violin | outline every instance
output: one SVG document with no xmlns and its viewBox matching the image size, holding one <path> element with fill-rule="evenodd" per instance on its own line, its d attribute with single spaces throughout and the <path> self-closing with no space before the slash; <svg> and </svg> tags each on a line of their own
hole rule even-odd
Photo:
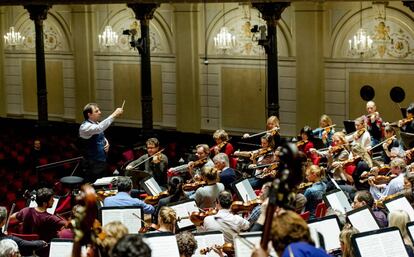
<svg viewBox="0 0 414 257">
<path fill-rule="evenodd" d="M 168 191 L 164 191 L 158 194 L 159 195 L 151 196 L 147 196 L 144 200 L 144 202 L 151 205 L 155 205 L 158 204 L 159 200 L 163 198 L 168 197 L 169 195 Z"/>
<path fill-rule="evenodd" d="M 336 145 L 338 146 L 334 146 L 330 148 L 329 147 L 329 152 L 332 154 L 336 154 L 342 151 L 345 147 L 345 145 Z"/>
<path fill-rule="evenodd" d="M 308 143 L 308 140 L 301 140 L 296 143 L 297 147 L 301 147 Z"/>
<path fill-rule="evenodd" d="M 258 158 L 267 154 L 273 150 L 271 147 L 267 147 L 269 148 L 262 148 L 258 150 L 251 152 L 250 153 L 250 159 L 253 160 L 254 160 Z"/>
<path fill-rule="evenodd" d="M 119 192 L 116 190 L 100 190 L 96 192 L 97 194 L 98 199 L 101 201 L 102 201 L 107 197 L 116 195 Z"/>
<path fill-rule="evenodd" d="M 239 213 L 243 213 L 250 212 L 258 205 L 262 203 L 263 201 L 259 199 L 255 199 L 246 202 L 240 201 L 235 201 L 231 204 L 230 208 L 231 212 L 235 213 L 235 214 Z"/>
<path fill-rule="evenodd" d="M 144 226 L 139 229 L 139 233 L 146 233 L 150 231 L 158 231 L 160 227 L 160 225 L 156 224 L 155 224 L 151 223 L 153 224 L 148 224 Z"/>
<path fill-rule="evenodd" d="M 398 197 L 399 196 L 403 194 L 402 192 L 397 192 L 397 193 L 386 196 L 380 199 L 375 201 L 375 206 L 378 208 L 386 209 L 385 208 L 384 202 Z"/>
<path fill-rule="evenodd" d="M 205 255 L 211 251 L 215 248 L 220 250 L 227 254 L 229 256 L 233 256 L 234 254 L 234 247 L 232 243 L 225 243 L 222 245 L 217 245 L 200 249 L 200 253 L 201 255 Z"/>
<path fill-rule="evenodd" d="M 191 222 L 197 226 L 201 226 L 203 224 L 204 220 L 207 216 L 209 216 L 217 214 L 218 211 L 215 209 L 211 208 L 207 210 L 194 211 L 190 214 L 189 218 Z"/>
<path fill-rule="evenodd" d="M 187 164 L 179 165 L 181 166 L 171 167 L 167 172 L 167 176 L 171 178 L 171 177 L 179 175 L 184 172 L 188 170 L 189 166 L 188 162 Z M 193 168 L 199 167 L 208 162 L 207 157 L 200 159 L 193 162 L 192 163 Z"/>
<path fill-rule="evenodd" d="M 373 181 L 374 183 L 374 184 L 378 185 L 383 184 L 387 184 L 393 179 L 397 177 L 396 175 L 388 175 L 390 176 L 382 175 L 379 175 L 375 176 Z"/>
<path fill-rule="evenodd" d="M 302 183 L 298 185 L 298 189 L 299 191 L 303 191 L 312 186 L 313 184 L 313 182 L 302 182 Z"/>
<path fill-rule="evenodd" d="M 184 192 L 185 191 L 192 191 L 196 190 L 201 187 L 206 185 L 208 184 L 204 181 L 195 181 L 195 182 L 183 184 L 182 188 Z"/>
<path fill-rule="evenodd" d="M 411 118 L 406 118 L 398 121 L 398 125 L 401 127 L 404 126 L 410 122 L 412 122 L 414 118 L 414 117 L 409 117 Z"/>
<path fill-rule="evenodd" d="M 153 155 L 152 156 L 152 160 L 151 162 L 155 164 L 162 163 L 160 162 L 164 161 L 164 158 L 160 150 L 159 152 L 158 152 Z"/>
<path fill-rule="evenodd" d="M 355 140 L 357 140 L 362 137 L 363 133 L 364 134 L 366 130 L 366 128 L 364 128 L 357 130 L 355 133 Z"/>
<path fill-rule="evenodd" d="M 362 159 L 360 156 L 355 156 L 352 158 L 341 162 L 341 166 L 344 167 L 351 165 L 354 165 L 355 164 Z"/>
</svg>

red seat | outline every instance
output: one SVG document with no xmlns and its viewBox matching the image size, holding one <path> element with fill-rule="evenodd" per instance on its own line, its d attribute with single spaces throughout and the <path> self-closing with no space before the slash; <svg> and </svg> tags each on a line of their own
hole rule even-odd
<svg viewBox="0 0 414 257">
<path fill-rule="evenodd" d="M 310 212 L 308 211 L 304 212 L 299 215 L 306 221 L 308 221 L 310 216 Z"/>
<path fill-rule="evenodd" d="M 37 234 L 25 234 L 11 233 L 12 236 L 15 236 L 23 239 L 26 240 L 30 241 L 37 240 L 39 239 L 39 235 Z"/>
<path fill-rule="evenodd" d="M 318 218 L 323 217 L 325 216 L 327 211 L 327 207 L 325 203 L 324 202 L 320 202 L 317 206 L 315 212 L 315 216 Z"/>
</svg>

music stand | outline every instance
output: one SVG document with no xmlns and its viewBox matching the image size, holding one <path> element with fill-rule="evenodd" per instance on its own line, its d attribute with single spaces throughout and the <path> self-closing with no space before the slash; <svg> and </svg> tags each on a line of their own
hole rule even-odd
<svg viewBox="0 0 414 257">
<path fill-rule="evenodd" d="M 345 120 L 343 121 L 344 127 L 345 129 L 347 134 L 349 134 L 355 131 L 356 131 L 355 125 L 355 121 L 353 120 Z"/>
<path fill-rule="evenodd" d="M 414 134 L 410 133 L 402 132 L 400 132 L 401 140 L 403 144 L 405 149 L 409 149 L 414 147 Z"/>
<path fill-rule="evenodd" d="M 125 170 L 125 176 L 131 177 L 131 179 L 133 183 L 133 188 L 136 189 L 141 189 L 140 184 L 141 181 L 146 178 L 152 175 L 149 172 L 136 169 L 131 169 L 133 170 Z"/>
</svg>

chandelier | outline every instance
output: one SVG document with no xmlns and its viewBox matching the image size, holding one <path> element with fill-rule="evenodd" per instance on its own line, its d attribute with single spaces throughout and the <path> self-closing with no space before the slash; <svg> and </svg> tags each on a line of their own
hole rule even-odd
<svg viewBox="0 0 414 257">
<path fill-rule="evenodd" d="M 14 26 L 12 26 L 9 28 L 9 32 L 7 32 L 4 36 L 4 43 L 7 45 L 14 47 L 20 45 L 22 45 L 25 38 L 24 36 L 21 36 L 20 32 L 16 32 Z"/>
<path fill-rule="evenodd" d="M 112 28 L 109 24 L 109 16 L 108 5 L 106 5 L 107 16 L 106 18 L 107 24 L 102 34 L 98 35 L 99 43 L 102 47 L 110 47 L 116 45 L 118 41 L 118 35 Z"/>
<path fill-rule="evenodd" d="M 224 2 L 223 5 L 223 28 L 222 26 L 219 32 L 214 38 L 214 44 L 216 48 L 221 50 L 225 51 L 234 47 L 236 42 L 235 37 L 235 36 L 231 34 L 229 30 L 225 25 L 225 13 Z"/>
<path fill-rule="evenodd" d="M 373 45 L 373 41 L 365 29 L 362 28 L 362 2 L 360 2 L 360 30 L 359 28 L 357 32 L 353 37 L 353 38 L 349 40 L 349 51 L 353 54 L 358 54 L 362 56 L 363 55 L 368 52 L 372 50 Z"/>
</svg>

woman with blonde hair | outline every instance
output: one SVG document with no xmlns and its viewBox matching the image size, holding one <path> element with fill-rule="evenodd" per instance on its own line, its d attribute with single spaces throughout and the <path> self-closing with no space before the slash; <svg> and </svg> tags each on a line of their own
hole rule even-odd
<svg viewBox="0 0 414 257">
<path fill-rule="evenodd" d="M 366 148 L 364 147 L 360 144 L 354 144 L 351 149 L 352 155 L 352 159 L 357 161 L 354 162 L 355 168 L 355 169 L 352 174 L 352 177 L 354 181 L 356 189 L 359 191 L 362 190 L 369 190 L 370 187 L 365 176 L 365 171 L 369 171 L 373 166 L 373 162 Z"/>
<path fill-rule="evenodd" d="M 218 182 L 218 174 L 217 169 L 209 167 L 204 167 L 201 172 L 202 180 L 206 181 L 206 185 L 197 189 L 194 195 L 193 195 L 198 207 L 203 209 L 206 208 L 211 208 L 215 207 L 215 203 L 217 198 L 220 193 L 226 189 L 223 184 Z"/>
<path fill-rule="evenodd" d="M 332 137 L 335 132 L 334 128 L 330 126 L 334 125 L 333 124 L 332 120 L 328 115 L 324 114 L 320 117 L 319 126 L 320 127 L 314 130 L 313 131 L 313 135 L 318 138 L 322 139 L 323 143 L 327 148 L 332 142 Z"/>
<path fill-rule="evenodd" d="M 177 215 L 175 210 L 169 207 L 165 206 L 164 206 L 160 209 L 158 219 L 159 228 L 158 231 L 163 232 L 169 232 L 173 234 L 175 234 L 176 225 L 177 219 Z"/>
<path fill-rule="evenodd" d="M 342 256 L 343 257 L 355 257 L 355 251 L 353 246 L 351 242 L 351 236 L 360 232 L 350 224 L 348 223 L 349 224 L 345 224 L 342 230 L 339 235 L 339 240 L 341 244 Z"/>
<path fill-rule="evenodd" d="M 112 221 L 103 226 L 102 231 L 105 236 L 104 238 L 97 238 L 97 243 L 99 246 L 100 252 L 102 257 L 109 256 L 108 254 L 114 246 L 118 241 L 121 238 L 129 233 L 128 228 L 123 225 L 120 221 Z"/>
</svg>

